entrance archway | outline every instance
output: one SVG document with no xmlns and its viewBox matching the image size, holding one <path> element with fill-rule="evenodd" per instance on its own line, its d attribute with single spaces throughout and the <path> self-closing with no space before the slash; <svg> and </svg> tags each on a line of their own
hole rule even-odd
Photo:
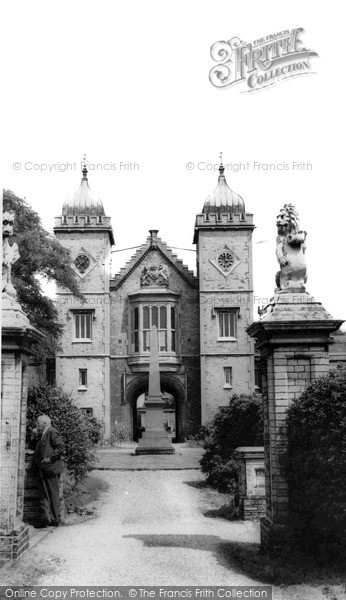
<svg viewBox="0 0 346 600">
<path fill-rule="evenodd" d="M 179 437 L 184 435 L 183 410 L 183 406 L 185 399 L 185 386 L 179 379 L 167 373 L 160 373 L 161 385 L 161 389 L 165 397 L 165 419 L 167 422 L 167 428 L 171 428 L 172 438 L 173 442 L 183 441 Z M 148 374 L 141 374 L 130 382 L 126 388 L 125 394 L 126 402 L 130 404 L 132 417 L 133 431 L 133 439 L 137 440 L 139 435 L 141 434 L 142 420 L 141 414 L 143 414 L 144 394 L 148 394 Z"/>
</svg>

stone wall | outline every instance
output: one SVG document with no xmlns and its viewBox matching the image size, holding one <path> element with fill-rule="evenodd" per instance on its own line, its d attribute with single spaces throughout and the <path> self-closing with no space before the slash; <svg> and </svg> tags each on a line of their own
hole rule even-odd
<svg viewBox="0 0 346 600">
<path fill-rule="evenodd" d="M 140 291 L 150 293 L 150 288 L 141 288 L 140 278 L 144 267 L 166 265 L 169 271 L 169 281 L 168 290 L 178 295 L 177 307 L 178 311 L 178 328 L 177 332 L 178 342 L 176 356 L 165 356 L 165 352 L 160 354 L 161 390 L 171 392 L 179 404 L 178 410 L 179 418 L 179 438 L 182 442 L 184 437 L 196 431 L 200 423 L 200 384 L 198 291 L 194 285 L 190 272 L 186 271 L 186 276 L 179 260 L 177 268 L 168 260 L 159 249 L 152 248 L 134 264 L 129 275 L 122 278 L 120 273 L 111 284 L 110 309 L 110 373 L 111 405 L 111 423 L 123 424 L 132 430 L 133 422 L 133 403 L 138 395 L 146 390 L 149 367 L 149 355 L 139 357 L 137 362 L 132 354 L 131 339 L 130 296 Z M 162 303 L 165 299 L 166 287 L 162 287 Z M 129 382 L 133 391 L 129 395 L 128 388 Z M 161 242 L 158 238 L 156 243 L 161 247 Z M 136 393 L 136 381 L 138 385 Z"/>
<path fill-rule="evenodd" d="M 56 305 L 59 313 L 59 319 L 65 326 L 61 342 L 61 351 L 57 354 L 56 367 L 56 383 L 70 393 L 79 408 L 92 410 L 92 414 L 104 423 L 104 435 L 108 439 L 110 432 L 109 385 L 109 336 L 110 326 L 109 321 L 110 307 L 109 286 L 110 264 L 110 248 L 109 231 L 103 228 L 109 226 L 109 218 L 103 216 L 101 224 L 90 216 L 90 228 L 94 226 L 94 230 L 83 229 L 84 221 L 80 218 L 77 225 L 70 216 L 66 218 L 75 229 L 71 231 L 61 218 L 57 219 L 56 237 L 62 244 L 70 250 L 73 259 L 79 252 L 85 252 L 90 258 L 92 267 L 85 275 L 79 276 L 79 282 L 86 301 L 83 302 L 64 290 L 58 289 Z M 92 317 L 92 340 L 79 341 L 74 338 L 74 315 L 77 310 L 91 311 Z M 79 383 L 79 369 L 87 369 L 87 385 L 83 388 Z"/>
<path fill-rule="evenodd" d="M 255 391 L 254 357 L 254 343 L 245 330 L 253 319 L 252 220 L 252 214 L 246 214 L 246 218 L 242 219 L 241 215 L 232 215 L 231 221 L 228 214 L 212 215 L 196 215 L 196 234 L 200 293 L 199 302 L 200 317 L 201 389 L 202 423 L 208 422 L 216 413 L 219 407 L 227 405 L 232 394 L 249 394 Z M 234 339 L 220 339 L 219 334 L 218 311 L 224 309 L 235 309 L 236 315 L 235 323 L 236 329 Z M 234 262 L 234 269 L 228 273 L 219 268 L 218 258 L 224 250 L 233 252 Z M 232 367 L 232 387 L 225 385 L 225 376 L 224 367 Z"/>
</svg>

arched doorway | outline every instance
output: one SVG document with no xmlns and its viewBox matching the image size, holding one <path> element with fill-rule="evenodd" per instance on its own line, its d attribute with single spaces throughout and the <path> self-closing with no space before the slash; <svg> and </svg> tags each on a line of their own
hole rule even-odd
<svg viewBox="0 0 346 600">
<path fill-rule="evenodd" d="M 177 413 L 178 404 L 173 394 L 163 389 L 162 394 L 165 403 L 163 411 L 164 413 L 164 426 L 173 443 L 178 442 L 178 425 L 179 421 Z M 145 399 L 146 393 L 140 390 L 137 390 L 141 392 L 134 395 L 133 408 L 133 437 L 136 442 L 141 436 L 142 432 L 145 428 Z"/>
<path fill-rule="evenodd" d="M 184 412 L 186 393 L 184 382 L 180 378 L 174 374 L 160 372 L 161 391 L 166 394 L 165 418 L 167 421 L 167 426 L 171 428 L 172 437 L 173 441 L 179 442 L 184 440 L 185 431 Z M 138 415 L 143 407 L 144 401 L 144 394 L 148 394 L 148 373 L 144 374 L 139 374 L 128 383 L 125 390 L 125 400 L 129 407 L 132 417 L 133 439 L 137 440 L 140 433 L 138 429 L 141 425 L 141 421 Z M 137 411 L 137 400 L 142 396 L 139 402 Z"/>
</svg>

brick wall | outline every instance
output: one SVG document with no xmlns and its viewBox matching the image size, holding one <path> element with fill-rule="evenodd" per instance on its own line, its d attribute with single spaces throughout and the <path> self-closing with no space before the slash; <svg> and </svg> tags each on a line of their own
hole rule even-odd
<svg viewBox="0 0 346 600">
<path fill-rule="evenodd" d="M 286 427 L 286 412 L 293 399 L 299 398 L 309 383 L 317 379 L 329 371 L 329 364 L 328 351 L 325 346 L 313 346 L 297 344 L 280 347 L 276 347 L 268 358 L 267 365 L 267 376 L 263 391 L 264 409 L 266 461 L 267 517 L 272 520 L 285 520 L 289 510 L 288 491 L 288 485 L 286 480 L 282 458 L 286 451 L 287 446 Z"/>
<path fill-rule="evenodd" d="M 7 351 L 2 349 L 2 408 L 1 421 L 2 443 L 0 449 L 0 461 L 1 469 L 0 474 L 1 484 L 0 507 L 0 560 L 5 560 L 16 558 L 26 550 L 29 543 L 28 530 L 22 522 L 23 515 L 25 465 L 24 467 L 27 391 L 26 356 L 18 352 Z"/>
</svg>

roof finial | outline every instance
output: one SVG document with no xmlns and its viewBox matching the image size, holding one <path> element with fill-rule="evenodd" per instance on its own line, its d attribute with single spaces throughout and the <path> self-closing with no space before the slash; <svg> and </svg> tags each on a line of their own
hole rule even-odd
<svg viewBox="0 0 346 600">
<path fill-rule="evenodd" d="M 88 172 L 86 164 L 87 160 L 86 158 L 86 154 L 84 154 L 83 158 L 82 169 L 83 179 L 87 179 L 87 174 Z"/>
<path fill-rule="evenodd" d="M 222 152 L 220 152 L 219 159 L 220 159 L 219 170 L 220 176 L 224 176 L 224 168 L 222 160 L 223 159 Z"/>
</svg>

